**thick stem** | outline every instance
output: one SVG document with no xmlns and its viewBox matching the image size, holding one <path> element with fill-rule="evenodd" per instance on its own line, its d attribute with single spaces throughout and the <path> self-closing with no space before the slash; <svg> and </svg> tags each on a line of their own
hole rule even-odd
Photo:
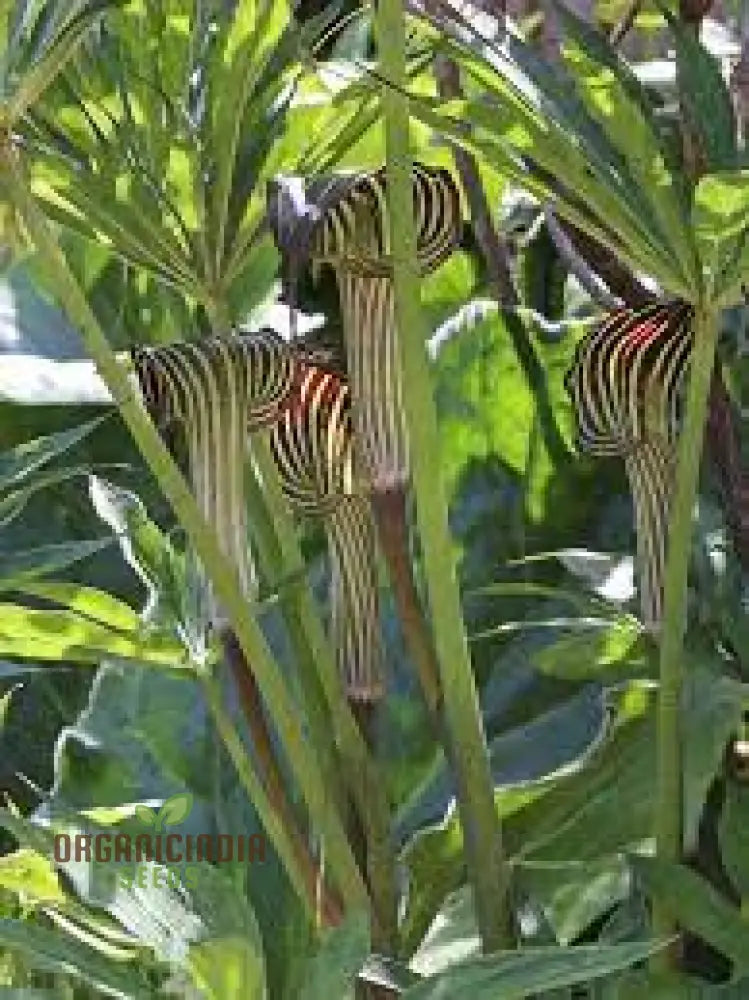
<svg viewBox="0 0 749 1000">
<path fill-rule="evenodd" d="M 341 904 L 324 883 L 324 877 L 314 860 L 289 800 L 283 775 L 277 761 L 256 681 L 244 657 L 234 634 L 230 632 L 224 636 L 224 646 L 226 658 L 231 670 L 239 696 L 239 702 L 248 728 L 262 778 L 270 804 L 283 823 L 293 847 L 299 867 L 303 875 L 307 892 L 312 900 L 320 899 L 322 924 L 332 926 L 339 924 L 343 917 Z"/>
<path fill-rule="evenodd" d="M 188 486 L 136 396 L 127 372 L 119 363 L 34 200 L 26 188 L 13 155 L 2 158 L 0 165 L 5 169 L 12 200 L 21 214 L 52 280 L 61 304 L 80 333 L 138 448 L 183 527 L 228 615 L 244 655 L 253 665 L 257 679 L 314 824 L 324 836 L 332 875 L 344 898 L 354 906 L 368 907 L 368 896 L 338 816 L 333 808 L 316 764 L 309 754 L 297 711 L 286 689 L 282 672 L 272 657 L 258 624 L 249 612 L 235 573 L 224 557 L 211 530 L 205 523 Z"/>
<path fill-rule="evenodd" d="M 664 615 L 661 634 L 657 748 L 657 788 L 655 830 L 658 856 L 665 861 L 677 863 L 682 859 L 682 747 L 680 725 L 680 713 L 683 682 L 683 655 L 687 616 L 687 585 L 695 504 L 718 328 L 717 315 L 707 307 L 697 306 L 694 324 L 694 347 L 691 361 L 685 418 L 679 442 L 675 490 L 671 510 L 664 592 Z M 655 902 L 653 917 L 654 932 L 660 935 L 671 935 L 674 931 L 674 917 Z M 664 953 L 666 963 L 674 964 L 674 953 Z"/>
<path fill-rule="evenodd" d="M 281 599 L 304 683 L 303 694 L 307 698 L 313 677 L 318 679 L 326 704 L 321 705 L 314 724 L 324 728 L 328 710 L 341 765 L 341 774 L 357 808 L 367 843 L 367 855 L 375 916 L 383 937 L 393 939 L 397 925 L 397 903 L 395 891 L 395 861 L 390 836 L 390 808 L 385 792 L 385 785 L 344 695 L 339 671 L 322 626 L 318 609 L 306 583 L 304 562 L 265 439 L 255 439 L 253 454 L 263 486 L 263 496 L 251 503 L 251 522 L 261 567 L 269 582 L 287 580 Z M 332 787 L 337 788 L 337 772 L 334 768 L 328 777 Z M 305 706 L 309 716 L 312 704 L 317 705 L 319 694 Z M 261 493 L 254 471 L 249 471 L 256 489 Z"/>
<path fill-rule="evenodd" d="M 454 161 L 469 204 L 471 216 L 477 240 L 487 267 L 489 285 L 500 307 L 513 308 L 518 305 L 518 296 L 513 281 L 509 250 L 506 242 L 497 231 L 494 225 L 490 207 L 484 191 L 477 162 L 472 154 L 455 143 L 452 148 Z M 463 96 L 460 81 L 460 71 L 457 63 L 443 54 L 435 57 L 435 73 L 441 97 L 450 99 Z"/>
<path fill-rule="evenodd" d="M 412 568 L 408 555 L 408 533 L 406 519 L 406 498 L 405 487 L 398 485 L 388 489 L 377 489 L 373 496 L 373 507 L 377 523 L 380 546 L 385 557 L 407 647 L 418 676 L 422 693 L 433 721 L 439 730 L 442 701 L 439 676 L 439 669 L 429 624 L 422 608 L 413 578 Z"/>
<path fill-rule="evenodd" d="M 452 542 L 448 528 L 446 497 L 439 466 L 439 436 L 425 348 L 426 336 L 420 304 L 420 282 L 416 256 L 408 105 L 406 96 L 405 20 L 401 0 L 381 0 L 378 11 L 378 43 L 381 72 L 388 83 L 382 92 L 387 158 L 388 212 L 394 267 L 395 308 L 403 378 L 408 391 L 403 393 L 409 435 L 418 523 L 422 544 L 434 635 L 445 702 L 445 719 L 455 771 L 468 870 L 472 882 L 483 949 L 488 952 L 512 945 L 512 921 L 508 895 L 509 881 L 495 806 L 489 761 L 462 615 Z"/>
</svg>

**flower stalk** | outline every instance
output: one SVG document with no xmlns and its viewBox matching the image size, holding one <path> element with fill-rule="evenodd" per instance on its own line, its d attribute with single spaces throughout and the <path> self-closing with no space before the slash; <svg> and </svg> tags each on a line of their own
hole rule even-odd
<svg viewBox="0 0 749 1000">
<path fill-rule="evenodd" d="M 683 660 L 688 604 L 687 587 L 694 513 L 719 324 L 717 311 L 701 303 L 696 307 L 694 322 L 694 345 L 691 359 L 684 421 L 679 440 L 675 490 L 671 510 L 665 573 L 664 606 L 660 648 L 660 681 L 658 706 L 657 757 L 657 788 L 655 826 L 657 853 L 662 860 L 677 863 L 681 861 L 683 821 L 683 754 L 680 718 L 684 674 Z M 656 935 L 671 936 L 674 931 L 673 917 L 656 902 L 653 915 L 653 928 Z M 674 959 L 668 953 L 664 953 L 666 963 Z"/>
</svg>

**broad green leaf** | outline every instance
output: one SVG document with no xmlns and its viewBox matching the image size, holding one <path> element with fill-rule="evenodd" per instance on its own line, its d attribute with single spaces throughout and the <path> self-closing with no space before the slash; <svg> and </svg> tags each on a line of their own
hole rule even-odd
<svg viewBox="0 0 749 1000">
<path fill-rule="evenodd" d="M 538 669 L 547 674 L 571 680 L 594 679 L 642 669 L 647 663 L 646 650 L 637 644 L 641 637 L 641 626 L 635 617 L 624 615 L 609 626 L 602 622 L 600 627 L 589 628 L 573 631 L 537 654 L 534 661 Z"/>
<path fill-rule="evenodd" d="M 563 777 L 544 794 L 513 814 L 505 824 L 508 850 L 520 860 L 558 862 L 609 857 L 631 845 L 636 845 L 648 840 L 652 832 L 653 785 L 652 778 L 655 766 L 654 722 L 651 699 L 648 693 L 635 688 L 625 696 L 623 709 L 611 736 L 579 772 Z"/>
<path fill-rule="evenodd" d="M 722 299 L 743 282 L 745 271 L 743 266 L 747 252 L 747 230 L 749 226 L 749 171 L 742 170 L 708 174 L 699 180 L 694 195 L 693 220 L 700 256 L 711 290 Z"/>
<path fill-rule="evenodd" d="M 749 956 L 746 945 L 749 928 L 736 909 L 711 885 L 695 872 L 683 866 L 663 861 L 655 857 L 631 856 L 630 863 L 634 873 L 649 894 L 657 899 L 674 920 L 721 952 L 734 963 L 737 973 L 746 972 L 749 967 Z"/>
<path fill-rule="evenodd" d="M 563 864 L 571 860 L 591 863 L 647 841 L 652 831 L 654 748 L 654 724 L 647 695 L 626 696 L 614 733 L 607 740 L 597 727 L 598 738 L 582 759 L 575 759 L 573 768 L 563 768 L 558 743 L 572 744 L 579 736 L 580 722 L 563 731 L 564 740 L 559 739 L 560 727 L 556 727 L 557 741 L 554 747 L 560 770 L 548 780 L 506 787 L 494 796 L 498 812 L 504 821 L 503 832 L 508 857 L 513 864 L 538 863 Z M 462 848 L 463 835 L 454 813 L 435 829 L 423 830 L 403 851 L 411 876 L 408 907 L 402 931 L 406 947 L 414 947 L 421 941 L 446 895 L 459 887 L 464 879 Z M 534 743 L 514 738 L 523 733 L 521 729 L 509 734 L 508 773 L 518 776 Z M 547 736 L 551 741 L 554 717 L 564 725 L 562 711 L 549 712 Z M 566 721 L 579 720 L 581 715 L 570 714 Z M 587 704 L 592 715 L 594 702 L 592 695 Z M 534 733 L 533 722 L 524 731 Z"/>
<path fill-rule="evenodd" d="M 60 902 L 65 899 L 56 874 L 47 858 L 27 848 L 22 848 L 0 858 L 0 888 L 10 891 L 17 895 L 21 895 L 38 904 Z"/>
<path fill-rule="evenodd" d="M 719 830 L 722 863 L 731 881 L 741 897 L 743 913 L 749 911 L 749 787 L 734 781 L 727 781 L 726 790 Z"/>
<path fill-rule="evenodd" d="M 137 635 L 142 627 L 139 615 L 124 602 L 106 592 L 75 583 L 53 581 L 21 580 L 13 585 L 13 590 L 26 595 L 42 598 L 100 624 L 121 632 Z M 0 580 L 0 589 L 4 589 L 2 580 Z"/>
<path fill-rule="evenodd" d="M 24 443 L 0 455 L 0 491 L 23 482 L 29 475 L 72 447 L 85 438 L 110 415 L 106 414 L 69 429 Z"/>
<path fill-rule="evenodd" d="M 573 433 L 571 407 L 563 383 L 574 349 L 573 336 L 558 344 L 545 344 L 534 325 L 514 316 L 488 315 L 470 327 L 449 329 L 444 337 L 439 330 L 432 343 L 436 372 L 435 388 L 440 424 L 445 481 L 450 492 L 455 489 L 469 462 L 499 460 L 519 475 L 528 475 L 531 480 L 528 491 L 529 512 L 533 520 L 542 517 L 544 499 L 556 466 L 564 461 L 571 450 Z M 531 447 L 537 421 L 542 444 L 534 457 Z"/>
<path fill-rule="evenodd" d="M 106 958 L 95 949 L 52 930 L 26 922 L 2 919 L 0 923 L 0 942 L 7 948 L 23 953 L 33 967 L 43 970 L 55 970 L 67 973 L 81 979 L 106 995 L 125 999 L 148 995 L 145 978 L 135 963 L 128 965 Z"/>
<path fill-rule="evenodd" d="M 132 659 L 182 670 L 188 668 L 183 648 L 179 643 L 155 636 L 142 640 L 116 632 L 72 612 L 31 609 L 3 602 L 0 606 L 0 656 L 47 661 L 69 661 L 96 664 L 104 657 L 111 656 Z"/>
<path fill-rule="evenodd" d="M 700 179 L 695 189 L 692 222 L 699 240 L 708 246 L 730 240 L 742 234 L 749 224 L 749 169 L 708 173 Z"/>
<path fill-rule="evenodd" d="M 599 690 L 591 685 L 573 697 L 553 706 L 524 725 L 509 729 L 494 737 L 489 744 L 490 765 L 495 789 L 519 787 L 551 779 L 558 771 L 573 771 L 600 738 L 606 722 L 606 710 Z M 442 822 L 448 813 L 455 796 L 455 788 L 450 770 L 440 755 L 429 774 L 413 792 L 399 812 L 395 822 L 395 838 L 402 844 L 424 827 Z"/>
<path fill-rule="evenodd" d="M 307 962 L 302 971 L 303 980 L 300 986 L 299 1000 L 329 1000 L 334 997 L 344 1000 L 354 1000 L 354 982 L 370 950 L 370 922 L 367 914 L 353 913 L 340 926 L 325 933 L 318 950 Z"/>
<path fill-rule="evenodd" d="M 688 736 L 683 743 L 684 849 L 688 854 L 696 849 L 699 826 L 707 793 L 716 777 L 721 772 L 727 745 L 732 737 L 739 733 L 743 717 L 743 709 L 747 687 L 729 677 L 716 675 L 705 668 L 694 668 L 687 670 L 683 694 L 683 725 Z"/>
<path fill-rule="evenodd" d="M 623 856 L 617 855 L 608 858 L 550 863 L 529 861 L 517 863 L 514 868 L 514 876 L 519 890 L 540 905 L 559 942 L 565 945 L 571 944 L 605 914 L 618 902 L 625 898 L 630 888 L 629 872 Z"/>
<path fill-rule="evenodd" d="M 628 968 L 660 950 L 667 943 L 663 941 L 646 941 L 615 945 L 589 945 L 566 948 L 538 948 L 475 959 L 452 968 L 438 976 L 423 981 L 405 992 L 403 1000 L 442 1000 L 449 997 L 468 996 L 475 1000 L 525 1000 L 528 996 L 550 990 L 581 984 Z"/>
</svg>

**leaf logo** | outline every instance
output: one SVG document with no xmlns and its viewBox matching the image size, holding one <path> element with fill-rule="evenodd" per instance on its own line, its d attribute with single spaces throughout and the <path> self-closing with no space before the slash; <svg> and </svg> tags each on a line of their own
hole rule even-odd
<svg viewBox="0 0 749 1000">
<path fill-rule="evenodd" d="M 158 812 L 145 805 L 139 804 L 135 806 L 135 815 L 144 825 L 153 827 L 156 832 L 160 832 L 166 827 L 177 825 L 187 818 L 192 808 L 193 802 L 193 796 L 189 793 L 180 793 L 164 801 Z"/>
</svg>

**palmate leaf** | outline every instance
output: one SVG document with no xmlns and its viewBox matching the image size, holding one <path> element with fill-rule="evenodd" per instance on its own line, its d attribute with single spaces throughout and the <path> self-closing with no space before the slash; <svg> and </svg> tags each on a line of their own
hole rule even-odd
<svg viewBox="0 0 749 1000">
<path fill-rule="evenodd" d="M 577 87 L 574 73 L 549 67 L 517 38 L 511 37 L 504 46 L 472 34 L 466 38 L 457 43 L 445 41 L 445 48 L 462 63 L 467 81 L 467 99 L 438 106 L 413 97 L 412 113 L 475 151 L 544 198 L 555 198 L 558 211 L 604 244 L 632 268 L 652 274 L 667 291 L 690 298 L 695 294 L 698 278 L 695 254 L 690 242 L 686 217 L 666 167 L 668 158 L 637 102 L 607 66 L 601 65 L 589 51 L 590 65 L 609 85 L 605 95 L 612 104 L 611 114 L 602 115 L 596 88 Z M 622 113 L 638 126 L 640 141 L 631 148 L 609 126 Z M 652 211 L 652 195 L 645 189 L 655 169 L 665 196 L 662 210 Z M 659 158 L 652 162 L 654 150 Z"/>
<path fill-rule="evenodd" d="M 27 128 L 34 190 L 52 218 L 171 285 L 190 301 L 202 303 L 213 317 L 229 308 L 233 317 L 241 316 L 268 291 L 276 259 L 263 235 L 265 187 L 270 176 L 297 163 L 302 149 L 284 141 L 287 116 L 302 69 L 300 55 L 310 49 L 326 21 L 318 19 L 301 28 L 293 22 L 286 3 L 242 3 L 229 8 L 217 2 L 144 3 L 134 0 L 108 20 L 95 45 L 85 46 L 63 81 L 51 91 Z"/>
<path fill-rule="evenodd" d="M 712 55 L 692 32 L 691 27 L 679 20 L 662 0 L 657 0 L 656 4 L 666 20 L 675 42 L 677 73 L 680 79 L 680 95 L 683 105 L 683 112 L 688 118 L 690 127 L 696 131 L 699 144 L 709 170 L 729 170 L 737 167 L 736 124 L 732 99 L 722 75 L 719 61 Z"/>
<path fill-rule="evenodd" d="M 12 127 L 34 106 L 44 92 L 63 70 L 90 29 L 117 0 L 62 0 L 33 5 L 24 0 L 17 0 L 11 18 L 11 27 L 6 47 L 0 53 L 0 121 Z"/>
<path fill-rule="evenodd" d="M 605 38 L 579 19 L 563 5 L 558 4 L 568 36 L 563 49 L 565 61 L 572 71 L 577 89 L 590 112 L 600 124 L 608 138 L 625 159 L 641 194 L 647 201 L 660 242 L 671 247 L 685 275 L 696 276 L 697 268 L 694 247 L 688 228 L 688 201 L 680 180 L 681 176 L 679 164 L 659 136 L 650 102 L 642 87 Z"/>
</svg>

